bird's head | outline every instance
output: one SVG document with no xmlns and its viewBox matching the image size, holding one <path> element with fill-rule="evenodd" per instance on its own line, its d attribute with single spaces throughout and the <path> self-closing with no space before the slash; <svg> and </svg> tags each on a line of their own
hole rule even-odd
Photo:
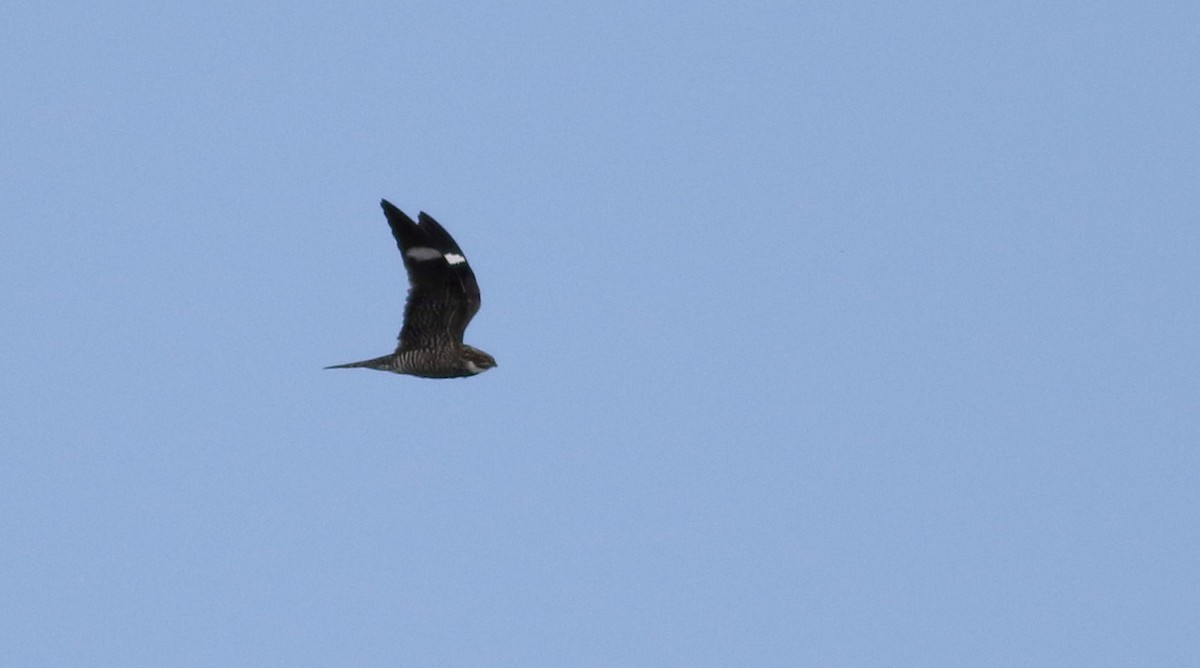
<svg viewBox="0 0 1200 668">
<path fill-rule="evenodd" d="M 476 375 L 497 366 L 495 359 L 490 355 L 483 351 L 468 345 L 464 345 L 462 357 L 464 366 L 469 373 Z"/>
</svg>

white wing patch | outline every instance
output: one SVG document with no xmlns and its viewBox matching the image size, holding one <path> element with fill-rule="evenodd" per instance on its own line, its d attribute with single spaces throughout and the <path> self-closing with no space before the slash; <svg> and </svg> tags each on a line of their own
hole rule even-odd
<svg viewBox="0 0 1200 668">
<path fill-rule="evenodd" d="M 466 261 L 465 257 L 459 254 L 453 253 L 446 253 L 445 258 L 450 265 L 455 265 L 465 263 Z"/>
<path fill-rule="evenodd" d="M 441 257 L 442 253 L 432 248 L 426 247 L 415 247 L 406 251 L 406 255 L 411 259 L 418 261 L 427 261 Z"/>
</svg>

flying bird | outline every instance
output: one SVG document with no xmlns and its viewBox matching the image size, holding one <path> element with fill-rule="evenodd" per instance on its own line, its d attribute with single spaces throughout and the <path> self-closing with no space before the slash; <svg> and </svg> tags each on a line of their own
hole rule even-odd
<svg viewBox="0 0 1200 668">
<path fill-rule="evenodd" d="M 448 378 L 474 376 L 496 366 L 496 360 L 488 353 L 463 343 L 464 331 L 482 303 L 476 278 L 464 254 L 450 234 L 428 214 L 420 212 L 417 223 L 385 199 L 381 204 L 402 256 L 410 284 L 398 346 L 393 353 L 372 359 L 327 367 L 326 369 L 359 367 L 429 378 Z"/>
</svg>

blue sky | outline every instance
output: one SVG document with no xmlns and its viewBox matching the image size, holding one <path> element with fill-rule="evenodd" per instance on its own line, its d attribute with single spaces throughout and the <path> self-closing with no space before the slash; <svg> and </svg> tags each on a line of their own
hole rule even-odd
<svg viewBox="0 0 1200 668">
<path fill-rule="evenodd" d="M 1200 60 L 1195 3 L 369 3 L 44 3 L 13 8 L 0 28 L 0 306 L 8 316 L 0 334 L 0 662 L 5 665 L 420 666 L 1182 665 L 1200 663 L 1200 280 Z M 389 353 L 400 325 L 404 271 L 377 202 L 385 196 L 408 212 L 429 211 L 452 231 L 475 266 L 485 302 L 466 339 L 497 357 L 500 367 L 472 380 L 433 381 L 322 366 Z"/>
</svg>

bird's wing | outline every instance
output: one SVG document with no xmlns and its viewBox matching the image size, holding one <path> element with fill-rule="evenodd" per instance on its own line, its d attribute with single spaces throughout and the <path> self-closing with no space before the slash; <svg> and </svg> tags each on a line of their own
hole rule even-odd
<svg viewBox="0 0 1200 668">
<path fill-rule="evenodd" d="M 389 202 L 384 199 L 381 204 L 403 258 L 410 284 L 398 349 L 437 348 L 460 344 L 467 324 L 479 307 L 480 300 L 477 282 L 461 250 L 450 235 L 432 219 L 422 212 L 419 225 Z"/>
<path fill-rule="evenodd" d="M 424 212 L 419 212 L 419 227 L 426 231 L 430 239 L 443 251 L 444 257 L 458 279 L 464 301 L 461 308 L 456 312 L 453 327 L 457 340 L 461 342 L 467 327 L 481 307 L 481 295 L 477 280 L 467 258 L 451 235 L 435 220 Z"/>
</svg>

